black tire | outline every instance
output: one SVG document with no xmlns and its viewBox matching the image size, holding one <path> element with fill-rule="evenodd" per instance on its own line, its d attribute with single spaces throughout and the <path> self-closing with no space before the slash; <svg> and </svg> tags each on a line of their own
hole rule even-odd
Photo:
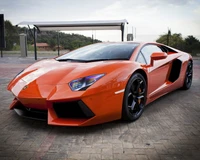
<svg viewBox="0 0 200 160">
<path fill-rule="evenodd" d="M 129 80 L 126 87 L 123 100 L 122 113 L 122 118 L 123 120 L 134 121 L 138 119 L 142 114 L 144 110 L 144 108 L 146 101 L 147 86 L 145 78 L 139 73 L 136 73 L 132 75 L 132 76 Z"/>
<path fill-rule="evenodd" d="M 189 61 L 188 64 L 186 72 L 185 77 L 184 83 L 182 89 L 187 90 L 191 87 L 193 74 L 193 65 L 192 61 Z"/>
</svg>

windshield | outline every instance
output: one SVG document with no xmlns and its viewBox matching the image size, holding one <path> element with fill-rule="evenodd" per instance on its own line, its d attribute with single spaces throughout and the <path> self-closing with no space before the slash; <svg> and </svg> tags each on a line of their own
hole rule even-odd
<svg viewBox="0 0 200 160">
<path fill-rule="evenodd" d="M 61 61 L 81 61 L 85 62 L 105 60 L 129 60 L 134 50 L 138 45 L 138 43 L 97 43 L 99 44 L 94 44 L 77 49 L 57 58 L 56 59 L 56 60 Z"/>
</svg>

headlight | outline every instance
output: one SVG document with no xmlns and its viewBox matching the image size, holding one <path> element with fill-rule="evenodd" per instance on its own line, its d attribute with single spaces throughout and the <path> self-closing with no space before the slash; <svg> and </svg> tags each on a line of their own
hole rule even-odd
<svg viewBox="0 0 200 160">
<path fill-rule="evenodd" d="M 106 74 L 96 74 L 98 75 L 93 75 L 82 78 L 77 79 L 70 82 L 69 85 L 72 91 L 80 91 L 85 90 L 90 86 L 96 82 L 98 80 L 104 76 Z"/>
</svg>

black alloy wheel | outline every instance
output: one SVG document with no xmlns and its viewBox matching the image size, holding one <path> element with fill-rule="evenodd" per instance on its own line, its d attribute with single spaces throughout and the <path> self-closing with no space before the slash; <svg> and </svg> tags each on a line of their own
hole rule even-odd
<svg viewBox="0 0 200 160">
<path fill-rule="evenodd" d="M 188 64 L 185 76 L 184 84 L 182 88 L 186 90 L 190 88 L 192 83 L 193 71 L 193 65 L 192 61 L 189 61 Z"/>
<path fill-rule="evenodd" d="M 126 87 L 124 95 L 122 113 L 122 119 L 132 121 L 134 121 L 139 118 L 144 110 L 145 102 L 146 104 L 146 95 L 147 87 L 145 78 L 139 73 L 135 73 L 130 79 Z"/>
</svg>

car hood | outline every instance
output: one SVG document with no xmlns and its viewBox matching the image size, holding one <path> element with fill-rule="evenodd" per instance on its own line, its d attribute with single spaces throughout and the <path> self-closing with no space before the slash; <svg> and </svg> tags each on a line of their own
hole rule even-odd
<svg viewBox="0 0 200 160">
<path fill-rule="evenodd" d="M 49 60 L 43 60 L 36 63 L 32 65 L 26 69 L 14 79 L 15 83 L 20 80 L 26 82 L 24 83 L 28 84 L 34 81 L 37 84 L 53 85 L 60 84 L 65 84 L 75 79 L 87 76 L 97 74 L 103 74 L 101 73 L 107 74 L 124 65 L 121 65 L 130 62 L 128 61 L 102 61 L 86 63 L 74 62 L 65 62 L 67 61 L 61 62 L 54 60 L 56 59 L 51 59 Z"/>
</svg>

